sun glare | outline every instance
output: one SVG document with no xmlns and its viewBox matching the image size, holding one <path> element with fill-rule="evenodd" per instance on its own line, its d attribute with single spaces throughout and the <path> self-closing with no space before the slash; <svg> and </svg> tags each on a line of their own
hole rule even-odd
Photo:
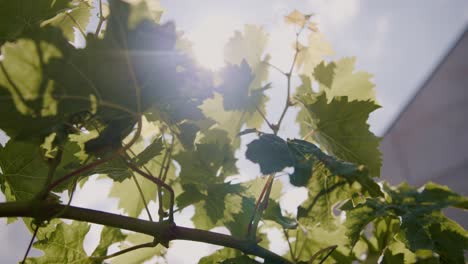
<svg viewBox="0 0 468 264">
<path fill-rule="evenodd" d="M 198 24 L 194 28 L 188 35 L 188 37 L 193 43 L 193 52 L 199 64 L 211 70 L 216 70 L 220 68 L 225 64 L 224 59 L 224 47 L 228 40 L 234 33 L 234 31 L 239 29 L 235 19 L 228 16 L 210 16 L 212 17 L 207 17 Z"/>
</svg>

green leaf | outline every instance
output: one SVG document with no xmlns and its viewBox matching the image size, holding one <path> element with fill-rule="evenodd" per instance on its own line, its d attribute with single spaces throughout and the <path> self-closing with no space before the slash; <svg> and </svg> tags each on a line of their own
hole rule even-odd
<svg viewBox="0 0 468 264">
<path fill-rule="evenodd" d="M 317 146 L 304 140 L 294 139 L 292 140 L 288 140 L 288 146 L 293 156 L 295 169 L 294 173 L 290 175 L 290 182 L 296 186 L 305 186 L 312 175 L 314 163 L 321 162 L 329 170 L 332 175 L 338 175 L 346 177 L 356 174 L 360 169 L 354 164 L 339 160 L 322 152 Z"/>
<path fill-rule="evenodd" d="M 9 140 L 5 146 L 5 147 L 0 150 L 0 166 L 3 173 L 1 176 L 2 189 L 6 197 L 7 201 L 24 200 L 30 200 L 43 189 L 46 182 L 48 171 L 48 167 L 44 160 L 41 157 L 40 147 L 34 144 L 30 143 Z"/>
<path fill-rule="evenodd" d="M 359 193 L 359 189 L 355 190 L 352 187 L 346 180 L 338 176 L 334 176 L 327 170 L 323 164 L 316 164 L 313 169 L 313 173 L 307 185 L 308 193 L 309 198 L 299 206 L 297 216 L 299 218 L 306 218 L 309 224 L 310 225 L 319 224 L 326 230 L 332 230 L 338 225 L 337 221 L 338 217 L 334 213 L 334 208 L 341 203 L 351 197 L 355 193 Z"/>
<path fill-rule="evenodd" d="M 214 252 L 214 253 L 208 256 L 206 256 L 200 259 L 199 264 L 205 264 L 220 263 L 225 260 L 227 259 L 234 258 L 241 256 L 241 252 L 234 249 L 228 248 L 224 248 Z"/>
<path fill-rule="evenodd" d="M 38 27 L 41 22 L 51 18 L 60 13 L 66 10 L 69 6 L 70 0 L 18 0 L 14 1 L 4 0 L 0 0 L 0 6 L 2 7 L 0 10 L 0 46 L 6 41 L 10 41 L 15 39 L 22 35 L 24 32 L 31 31 Z"/>
<path fill-rule="evenodd" d="M 120 157 L 116 157 L 102 164 L 95 167 L 86 174 L 92 175 L 90 174 L 99 174 L 106 175 L 115 181 L 119 182 L 123 182 L 124 180 L 129 179 L 132 175 L 133 173 L 124 160 Z"/>
<path fill-rule="evenodd" d="M 362 204 L 356 206 L 346 213 L 346 220 L 344 224 L 347 229 L 346 233 L 349 239 L 351 247 L 354 247 L 359 238 L 362 231 L 365 230 L 366 226 L 377 218 L 386 215 L 385 208 L 382 204 L 375 201 L 371 199 L 368 199 Z M 345 210 L 345 207 L 340 208 Z"/>
<path fill-rule="evenodd" d="M 272 199 L 269 199 L 268 206 L 263 215 L 263 219 L 273 221 L 279 224 L 285 229 L 293 229 L 297 227 L 297 223 L 295 220 L 285 216 L 282 214 L 281 209 L 279 203 Z"/>
<path fill-rule="evenodd" d="M 208 186 L 207 192 L 207 196 L 205 197 L 205 201 L 204 205 L 208 216 L 213 223 L 216 223 L 224 217 L 226 208 L 226 202 L 228 202 L 225 197 L 229 194 L 236 194 L 241 192 L 242 188 L 239 184 L 222 183 L 224 184 L 213 184 Z"/>
<path fill-rule="evenodd" d="M 74 221 L 70 224 L 61 223 L 57 225 L 56 229 L 47 237 L 34 243 L 34 247 L 43 251 L 44 251 L 44 255 L 36 258 L 28 258 L 26 263 L 92 263 L 89 259 L 83 247 L 83 243 L 86 235 L 90 229 L 90 225 L 87 223 Z"/>
<path fill-rule="evenodd" d="M 281 171 L 285 168 L 293 165 L 293 160 L 291 156 L 290 151 L 287 144 L 284 140 L 277 136 L 272 134 L 262 134 L 259 138 L 254 140 L 247 145 L 247 150 L 245 154 L 247 159 L 260 165 L 260 169 L 263 175 L 274 173 Z"/>
<path fill-rule="evenodd" d="M 227 259 L 219 263 L 224 264 L 256 264 L 260 263 L 249 257 L 245 255 L 241 256 L 240 256 L 233 258 Z"/>
<path fill-rule="evenodd" d="M 394 254 L 389 250 L 385 250 L 385 252 L 382 259 L 381 264 L 386 264 L 401 263 L 405 263 L 404 260 L 404 254 L 402 253 Z"/>
<path fill-rule="evenodd" d="M 220 94 L 215 92 L 214 97 L 206 100 L 204 102 L 200 107 L 200 108 L 205 116 L 213 120 L 217 123 L 217 127 L 227 132 L 229 137 L 233 142 L 233 147 L 238 148 L 240 144 L 239 136 L 237 136 L 243 126 L 245 125 L 248 127 L 260 127 L 264 121 L 261 115 L 254 109 L 245 112 L 239 111 L 226 111 L 224 108 L 224 99 Z M 264 107 L 264 103 L 259 104 L 259 109 L 262 109 Z"/>
<path fill-rule="evenodd" d="M 314 77 L 319 78 L 318 81 L 324 84 L 329 89 L 325 89 L 327 96 L 330 102 L 334 97 L 343 96 L 347 96 L 350 102 L 356 100 L 365 101 L 370 100 L 375 102 L 375 94 L 374 85 L 370 80 L 372 76 L 371 74 L 364 72 L 354 72 L 356 57 L 352 57 L 350 58 L 345 58 L 329 64 L 327 69 L 323 69 L 328 66 L 320 64 L 314 69 Z"/>
<path fill-rule="evenodd" d="M 143 248 L 126 253 L 116 257 L 112 258 L 110 263 L 115 264 L 139 264 L 149 260 L 155 256 L 164 256 L 168 250 L 160 244 L 156 245 L 158 246 L 153 247 Z M 120 250 L 121 250 L 137 245 L 145 243 L 151 242 L 155 239 L 152 237 L 144 234 L 136 233 L 131 233 L 126 237 L 128 238 L 124 241 L 129 243 L 124 243 L 120 246 Z"/>
<path fill-rule="evenodd" d="M 330 154 L 340 159 L 360 165 L 364 165 L 368 169 L 371 176 L 379 176 L 382 161 L 380 151 L 378 150 L 380 139 L 373 134 L 369 129 L 367 122 L 368 117 L 370 113 L 378 108 L 376 104 L 370 101 L 348 101 L 348 97 L 336 97 L 328 104 L 326 96 L 323 94 L 314 99 L 309 98 L 312 95 L 304 95 L 301 100 L 309 115 L 308 119 L 300 121 L 311 124 L 313 130 L 312 137 L 318 144 Z M 310 131 L 301 131 L 302 134 L 306 134 Z"/>
<path fill-rule="evenodd" d="M 102 229 L 101 233 L 101 237 L 98 245 L 92 254 L 92 257 L 102 257 L 107 255 L 109 246 L 110 246 L 115 243 L 123 241 L 126 239 L 127 235 L 123 234 L 120 229 L 106 226 Z"/>
<path fill-rule="evenodd" d="M 199 202 L 203 200 L 207 197 L 199 191 L 196 185 L 192 184 L 185 184 L 187 185 L 183 185 L 183 192 L 176 198 L 176 202 L 178 206 L 179 209 L 181 210 L 186 207 Z"/>
<path fill-rule="evenodd" d="M 263 92 L 271 86 L 267 85 L 259 89 L 250 90 L 249 88 L 255 77 L 251 72 L 251 69 L 244 59 L 239 66 L 230 64 L 223 68 L 221 73 L 222 83 L 215 88 L 224 98 L 223 102 L 225 110 L 230 111 L 234 110 L 254 112 L 259 104 L 264 100 L 264 96 Z"/>
<path fill-rule="evenodd" d="M 223 184 L 212 184 L 207 186 L 206 194 L 198 194 L 200 199 L 193 198 L 189 201 L 195 204 L 195 213 L 192 219 L 193 222 L 197 228 L 210 229 L 226 222 L 227 221 L 231 221 L 235 219 L 235 215 L 240 212 L 241 198 L 238 196 L 243 189 L 239 184 L 221 183 Z"/>
<path fill-rule="evenodd" d="M 313 73 L 313 77 L 320 83 L 326 86 L 327 87 L 332 87 L 332 84 L 334 80 L 335 69 L 338 65 L 333 62 L 331 62 L 327 64 L 323 61 L 315 67 Z"/>
<path fill-rule="evenodd" d="M 90 21 L 91 13 L 92 6 L 85 0 L 73 0 L 72 4 L 70 9 L 66 11 L 61 13 L 49 20 L 45 21 L 41 25 L 51 25 L 60 28 L 63 32 L 66 38 L 72 42 L 75 40 L 75 28 L 76 28 L 84 33 Z"/>
<path fill-rule="evenodd" d="M 206 133 L 204 138 L 196 145 L 194 150 L 186 150 L 175 155 L 174 158 L 181 166 L 181 171 L 179 176 L 182 184 L 194 184 L 203 188 L 210 184 L 219 183 L 224 182 L 225 177 L 236 173 L 237 169 L 235 165 L 236 160 L 226 132 L 222 130 L 214 129 Z"/>
<path fill-rule="evenodd" d="M 152 159 L 157 156 L 161 154 L 162 150 L 164 149 L 163 144 L 162 137 L 159 137 L 156 139 L 141 152 L 134 158 L 135 162 L 138 166 L 142 166 L 144 165 Z"/>
<path fill-rule="evenodd" d="M 238 213 L 234 214 L 232 220 L 225 223 L 225 225 L 230 231 L 232 236 L 244 239 L 247 235 L 248 228 L 251 217 L 255 211 L 255 198 L 242 197 L 240 209 L 242 209 Z"/>
<path fill-rule="evenodd" d="M 8 43 L 2 46 L 2 53 L 4 57 L 0 68 L 0 92 L 2 103 L 2 117 L 0 128 L 11 138 L 20 138 L 24 140 L 34 139 L 40 141 L 46 136 L 58 129 L 62 128 L 61 123 L 67 122 L 67 112 L 57 112 L 57 101 L 53 98 L 52 93 L 55 89 L 54 84 L 48 73 L 47 67 L 51 61 L 63 57 L 63 51 L 71 47 L 63 37 L 58 29 L 48 27 L 27 34 L 13 43 Z"/>
</svg>

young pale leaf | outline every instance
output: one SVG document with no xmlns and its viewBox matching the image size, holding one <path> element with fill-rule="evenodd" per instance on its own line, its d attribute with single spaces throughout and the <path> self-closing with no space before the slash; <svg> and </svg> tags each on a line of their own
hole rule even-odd
<svg viewBox="0 0 468 264">
<path fill-rule="evenodd" d="M 74 221 L 70 224 L 61 223 L 57 225 L 56 230 L 51 233 L 49 237 L 45 238 L 34 243 L 34 247 L 43 251 L 44 251 L 44 255 L 40 257 L 27 259 L 27 263 L 76 263 L 91 264 L 92 262 L 88 257 L 83 247 L 83 243 L 86 235 L 90 229 L 90 225 L 87 223 Z"/>
<path fill-rule="evenodd" d="M 315 78 L 319 77 L 318 81 L 324 84 L 328 89 L 325 90 L 330 102 L 334 97 L 343 96 L 347 96 L 350 101 L 358 100 L 363 101 L 372 100 L 370 101 L 375 101 L 375 94 L 374 85 L 370 80 L 373 76 L 366 72 L 358 71 L 360 72 L 354 72 L 356 57 L 352 57 L 350 58 L 344 58 L 334 62 L 332 62 L 326 66 L 321 63 L 314 70 L 314 76 Z"/>
<path fill-rule="evenodd" d="M 308 46 L 299 45 L 299 52 L 296 61 L 296 66 L 298 70 L 300 70 L 301 74 L 307 75 L 311 75 L 313 72 L 315 67 L 326 57 L 334 54 L 330 44 L 326 41 L 324 36 L 322 33 L 314 32 L 313 31 L 309 33 L 308 42 Z"/>
</svg>

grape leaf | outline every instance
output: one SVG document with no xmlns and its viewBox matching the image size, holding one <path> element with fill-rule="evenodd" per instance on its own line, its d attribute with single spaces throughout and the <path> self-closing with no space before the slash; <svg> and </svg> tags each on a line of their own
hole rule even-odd
<svg viewBox="0 0 468 264">
<path fill-rule="evenodd" d="M 13 140 L 9 140 L 5 146 L 0 151 L 0 166 L 2 173 L 0 178 L 2 189 L 5 192 L 7 201 L 24 200 L 30 200 L 44 188 L 47 181 L 49 171 L 49 167 L 46 161 L 44 160 L 40 146 L 30 142 L 25 142 Z M 79 167 L 80 163 L 79 159 L 74 155 L 80 148 L 74 143 L 68 143 L 63 151 L 63 160 L 58 166 L 53 176 L 53 180 L 60 178 L 69 172 L 74 168 Z M 66 189 L 70 180 L 58 186 L 53 190 L 60 191 Z"/>
<path fill-rule="evenodd" d="M 152 159 L 157 156 L 160 155 L 163 149 L 163 144 L 162 137 L 159 137 L 156 139 L 141 152 L 134 158 L 135 162 L 138 166 L 142 166 L 144 165 Z"/>
<path fill-rule="evenodd" d="M 247 145 L 246 158 L 260 165 L 260 170 L 264 175 L 281 171 L 285 168 L 293 165 L 294 162 L 287 144 L 284 140 L 277 136 L 272 134 L 262 134 L 258 139 L 254 140 Z"/>
<path fill-rule="evenodd" d="M 405 184 L 403 184 L 396 188 L 384 187 L 388 197 L 385 201 L 380 199 L 367 199 L 365 202 L 354 207 L 348 205 L 341 208 L 347 211 L 347 218 L 345 224 L 348 229 L 347 234 L 351 241 L 351 246 L 357 241 L 359 234 L 370 222 L 389 216 L 398 217 L 400 224 L 400 228 L 392 231 L 391 237 L 398 235 L 398 239 L 403 242 L 411 251 L 415 252 L 418 250 L 431 250 L 437 253 L 441 258 L 442 263 L 463 263 L 458 261 L 463 258 L 463 250 L 468 247 L 468 232 L 454 222 L 445 217 L 440 211 L 448 206 L 452 206 L 464 208 L 466 205 L 467 198 L 456 194 L 446 187 L 432 183 L 428 183 L 421 192 Z M 446 248 L 447 239 L 452 243 L 458 240 L 457 247 Z M 443 261 L 444 258 L 451 259 L 447 262 Z M 384 247 L 383 243 L 380 247 Z"/>
<path fill-rule="evenodd" d="M 360 169 L 352 163 L 341 161 L 324 153 L 315 145 L 307 141 L 295 139 L 286 141 L 275 135 L 271 134 L 263 134 L 258 138 L 247 145 L 246 157 L 253 162 L 258 163 L 263 174 L 268 174 L 278 172 L 292 165 L 295 169 L 294 173 L 290 175 L 290 180 L 293 185 L 300 186 L 305 186 L 312 175 L 312 168 L 315 162 L 320 162 L 325 165 L 330 172 L 334 175 L 349 176 L 357 173 Z"/>
<path fill-rule="evenodd" d="M 334 209 L 336 205 L 352 197 L 353 193 L 358 193 L 360 189 L 354 190 L 346 180 L 338 176 L 331 175 L 331 173 L 327 170 L 323 164 L 316 164 L 313 169 L 313 174 L 307 184 L 308 194 L 308 199 L 302 203 L 298 209 L 297 217 L 300 219 L 305 217 L 310 225 L 317 224 L 319 223 L 324 229 L 329 230 L 336 228 L 337 224 L 337 217 L 334 213 Z"/>
<path fill-rule="evenodd" d="M 121 182 L 114 182 L 110 192 L 109 197 L 114 197 L 119 199 L 119 203 L 118 206 L 127 214 L 132 217 L 138 217 L 143 209 L 145 208 L 145 202 L 148 203 L 151 201 L 156 201 L 157 191 L 157 185 L 151 181 L 139 175 L 135 174 L 136 179 L 140 186 L 145 200 L 143 200 L 138 190 L 133 178 L 128 178 Z M 154 163 L 149 163 L 148 168 L 151 171 L 157 172 L 160 168 L 158 164 Z M 175 177 L 174 167 L 173 169 L 171 165 L 168 175 L 168 180 Z"/>
<path fill-rule="evenodd" d="M 164 256 L 168 250 L 160 244 L 156 246 L 151 248 L 150 247 L 146 248 L 142 248 L 137 250 L 131 251 L 125 254 L 112 258 L 110 263 L 115 264 L 138 264 L 143 263 L 148 260 L 149 260 L 155 256 Z M 120 249 L 121 250 L 137 245 L 145 243 L 151 242 L 155 239 L 152 237 L 144 234 L 138 233 L 132 233 L 128 235 L 125 241 L 130 243 L 121 244 Z"/>
<path fill-rule="evenodd" d="M 368 73 L 360 71 L 358 72 L 354 72 L 356 57 L 352 57 L 350 58 L 344 58 L 334 62 L 332 62 L 326 66 L 321 63 L 314 70 L 314 76 L 315 78 L 319 77 L 318 81 L 324 84 L 329 89 L 325 89 L 327 96 L 330 102 L 332 98 L 340 96 L 347 96 L 350 101 L 359 100 L 363 101 L 370 100 L 375 100 L 374 84 L 369 79 L 373 76 Z"/>
<path fill-rule="evenodd" d="M 26 263 L 92 263 L 84 250 L 83 245 L 84 239 L 90 228 L 88 223 L 74 221 L 70 224 L 60 223 L 52 233 L 47 237 L 34 243 L 34 247 L 44 251 L 44 255 L 40 257 L 27 259 Z"/>
<path fill-rule="evenodd" d="M 245 255 L 241 256 L 239 256 L 234 258 L 226 259 L 219 263 L 222 264 L 256 264 L 260 263 L 249 257 Z"/>
<path fill-rule="evenodd" d="M 0 89 L 2 104 L 2 120 L 0 128 L 5 131 L 10 138 L 20 138 L 24 140 L 37 140 L 42 141 L 43 138 L 56 130 L 63 129 L 62 123 L 67 120 L 68 112 L 57 113 L 57 103 L 51 93 L 55 89 L 47 70 L 47 65 L 53 60 L 63 56 L 63 50 L 71 47 L 61 34 L 60 30 L 48 27 L 27 34 L 13 43 L 7 43 L 1 47 L 4 58 L 0 68 Z M 78 112 L 81 109 L 73 109 Z"/>
<path fill-rule="evenodd" d="M 360 165 L 364 165 L 368 169 L 371 176 L 379 176 L 382 161 L 380 152 L 378 148 L 380 139 L 371 132 L 367 123 L 367 119 L 370 113 L 379 107 L 371 101 L 348 101 L 348 97 L 335 97 L 329 104 L 325 95 L 322 94 L 314 99 L 309 98 L 313 95 L 304 95 L 301 99 L 305 109 L 309 112 L 309 118 L 300 122 L 305 122 L 313 125 L 313 130 L 312 137 L 318 144 L 330 154 L 335 156 L 340 159 Z M 306 135 L 309 131 L 301 131 Z"/>
<path fill-rule="evenodd" d="M 215 92 L 213 98 L 210 98 L 204 101 L 200 108 L 205 116 L 213 120 L 217 123 L 217 127 L 227 132 L 229 137 L 233 142 L 232 144 L 234 148 L 238 148 L 240 145 L 240 141 L 238 135 L 243 125 L 250 127 L 260 127 L 264 120 L 260 114 L 253 109 L 252 112 L 233 111 L 226 111 L 224 108 L 224 99 L 219 93 Z M 264 106 L 263 102 L 259 107 Z"/>
<path fill-rule="evenodd" d="M 186 150 L 175 155 L 174 158 L 181 166 L 181 171 L 179 176 L 182 184 L 194 184 L 201 188 L 206 190 L 206 185 L 224 182 L 225 177 L 236 173 L 237 169 L 235 165 L 236 160 L 226 132 L 222 130 L 214 129 L 206 133 L 204 138 L 196 145 L 194 150 Z"/>
<path fill-rule="evenodd" d="M 334 54 L 334 53 L 330 45 L 325 39 L 324 34 L 316 32 L 310 32 L 308 38 L 308 46 L 304 46 L 299 43 L 299 51 L 297 56 L 296 63 L 297 70 L 300 70 L 301 73 L 305 75 L 311 75 L 313 72 L 315 67 L 322 61 L 324 57 L 329 56 Z"/>
<path fill-rule="evenodd" d="M 224 109 L 228 111 L 236 110 L 253 112 L 261 102 L 264 96 L 263 92 L 270 87 L 267 85 L 260 89 L 255 89 L 251 91 L 249 88 L 255 77 L 251 72 L 250 67 L 244 59 L 239 66 L 229 64 L 224 68 L 222 70 L 221 77 L 223 82 L 215 89 L 223 96 Z"/>
<path fill-rule="evenodd" d="M 242 197 L 241 206 L 241 210 L 233 216 L 233 220 L 226 222 L 225 225 L 230 231 L 232 236 L 239 238 L 245 238 L 247 235 L 248 228 L 251 217 L 255 211 L 255 198 L 246 197 Z"/>
<path fill-rule="evenodd" d="M 107 255 L 109 246 L 110 246 L 115 243 L 118 242 L 124 241 L 126 239 L 127 235 L 123 234 L 120 229 L 106 226 L 102 229 L 100 240 L 98 245 L 92 254 L 92 257 L 102 257 Z"/>
<path fill-rule="evenodd" d="M 200 259 L 199 264 L 205 264 L 220 263 L 224 260 L 241 256 L 241 252 L 231 248 L 225 248 L 218 250 L 208 256 L 206 256 Z"/>
<path fill-rule="evenodd" d="M 269 199 L 268 204 L 268 206 L 264 212 L 262 217 L 266 220 L 270 220 L 275 222 L 279 224 L 285 229 L 293 229 L 297 227 L 297 223 L 295 220 L 288 217 L 284 216 L 281 210 L 279 203 L 272 199 Z"/>
<path fill-rule="evenodd" d="M 296 10 L 294 10 L 286 16 L 285 17 L 285 22 L 289 24 L 297 25 L 302 28 L 303 27 L 304 27 L 307 22 L 307 20 L 306 15 L 295 9 Z M 309 16 L 310 18 L 310 15 Z"/>
<path fill-rule="evenodd" d="M 334 80 L 335 74 L 335 70 L 337 67 L 337 63 L 336 65 L 333 61 L 327 64 L 323 61 L 315 67 L 313 73 L 313 77 L 320 83 L 326 86 L 327 87 L 332 87 L 332 84 Z"/>
<path fill-rule="evenodd" d="M 6 41 L 10 41 L 15 39 L 22 35 L 26 31 L 32 31 L 33 29 L 38 27 L 41 22 L 51 18 L 60 13 L 66 10 L 69 6 L 70 0 L 15 0 L 17 1 L 2 0 L 0 3 L 1 8 L 0 11 L 0 46 Z"/>
<path fill-rule="evenodd" d="M 83 32 L 85 31 L 90 21 L 92 5 L 85 0 L 73 0 L 69 10 L 62 12 L 51 19 L 43 22 L 41 26 L 47 25 L 51 25 L 60 28 L 63 32 L 66 38 L 72 42 L 75 40 L 75 28 Z"/>
</svg>

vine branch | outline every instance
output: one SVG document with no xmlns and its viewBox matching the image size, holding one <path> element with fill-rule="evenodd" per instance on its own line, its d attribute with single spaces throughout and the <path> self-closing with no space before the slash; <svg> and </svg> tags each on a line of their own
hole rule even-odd
<svg viewBox="0 0 468 264">
<path fill-rule="evenodd" d="M 254 255 L 265 259 L 267 263 L 280 263 L 291 264 L 291 262 L 275 253 L 264 248 L 249 240 L 235 238 L 228 235 L 202 230 L 177 226 L 173 223 L 167 222 L 153 222 L 125 216 L 89 209 L 72 206 L 67 206 L 59 204 L 54 204 L 43 201 L 34 200 L 28 201 L 0 203 L 0 217 L 31 217 L 41 219 L 45 219 L 63 210 L 61 218 L 86 222 L 108 226 L 132 231 L 149 235 L 159 239 L 159 241 L 186 240 L 201 242 L 237 249 L 247 254 Z"/>
</svg>

